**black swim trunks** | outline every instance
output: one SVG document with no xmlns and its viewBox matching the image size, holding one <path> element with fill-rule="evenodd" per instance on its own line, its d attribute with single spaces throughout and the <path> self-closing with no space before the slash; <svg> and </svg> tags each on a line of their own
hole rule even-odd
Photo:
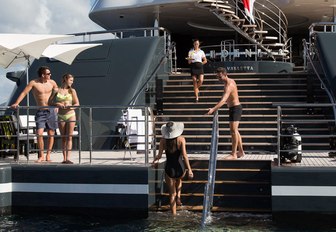
<svg viewBox="0 0 336 232">
<path fill-rule="evenodd" d="M 230 107 L 229 110 L 229 121 L 240 121 L 242 113 L 242 105 L 235 105 L 237 106 Z"/>
<path fill-rule="evenodd" d="M 57 117 L 57 115 L 55 109 L 52 108 L 50 109 L 39 110 L 36 112 L 35 119 L 37 129 L 44 128 L 55 130 L 58 128 Z"/>
</svg>

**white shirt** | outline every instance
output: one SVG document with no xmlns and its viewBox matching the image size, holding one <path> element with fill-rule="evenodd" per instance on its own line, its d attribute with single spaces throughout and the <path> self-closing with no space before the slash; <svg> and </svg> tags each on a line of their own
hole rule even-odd
<svg viewBox="0 0 336 232">
<path fill-rule="evenodd" d="M 200 50 L 196 51 L 193 49 L 191 49 L 188 54 L 188 57 L 191 58 L 192 58 L 192 63 L 198 62 L 202 62 L 202 58 L 205 58 L 205 54 L 203 50 L 199 49 Z"/>
</svg>

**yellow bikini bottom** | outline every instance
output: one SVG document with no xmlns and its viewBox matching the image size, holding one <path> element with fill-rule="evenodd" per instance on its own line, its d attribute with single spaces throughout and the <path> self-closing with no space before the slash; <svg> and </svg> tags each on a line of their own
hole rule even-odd
<svg viewBox="0 0 336 232">
<path fill-rule="evenodd" d="M 75 113 L 69 113 L 71 114 L 67 114 L 61 115 L 63 114 L 58 114 L 59 121 L 69 121 L 70 118 L 76 115 Z"/>
</svg>

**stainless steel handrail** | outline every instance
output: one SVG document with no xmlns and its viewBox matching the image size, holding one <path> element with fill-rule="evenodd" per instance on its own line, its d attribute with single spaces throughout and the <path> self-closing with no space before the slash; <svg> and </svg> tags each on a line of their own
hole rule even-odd
<svg viewBox="0 0 336 232">
<path fill-rule="evenodd" d="M 258 41 L 233 23 L 228 19 L 222 16 L 222 14 L 215 10 L 220 8 L 216 0 L 212 8 L 208 8 L 216 17 L 228 26 L 235 30 L 242 36 L 252 43 L 256 45 L 268 54 L 268 56 L 276 60 L 275 55 L 280 55 L 284 61 L 288 58 L 283 56 L 292 51 L 287 52 L 288 45 L 287 44 L 288 41 L 287 36 L 288 21 L 285 15 L 278 6 L 268 0 L 266 0 L 261 3 L 255 1 L 254 14 L 255 24 L 258 28 L 258 30 L 273 30 L 277 34 L 278 38 L 278 43 L 282 45 L 282 51 L 286 51 L 285 54 L 275 52 L 274 55 L 271 48 L 270 50 L 270 45 L 265 45 L 262 41 Z M 240 14 L 247 20 L 250 21 L 250 18 L 246 14 L 244 10 L 238 5 L 243 5 L 243 0 L 232 0 L 227 2 L 224 4 L 232 8 L 237 16 Z M 200 0 L 195 2 L 195 5 L 201 8 L 206 8 L 200 3 L 204 3 Z M 223 4 L 222 1 L 218 3 Z M 291 53 L 290 55 L 290 61 L 291 59 Z"/>
<path fill-rule="evenodd" d="M 284 137 L 291 137 L 291 135 L 285 135 L 281 134 L 281 126 L 283 122 L 288 123 L 295 124 L 302 123 L 302 120 L 289 120 L 287 121 L 282 119 L 282 115 L 283 109 L 290 108 L 314 108 L 331 107 L 335 108 L 336 104 L 324 103 L 319 104 L 313 103 L 309 103 L 305 104 L 273 104 L 273 106 L 277 107 L 277 158 L 278 156 L 277 165 L 280 166 L 281 164 L 281 152 L 284 151 L 292 151 L 290 150 L 283 150 L 281 147 L 281 138 Z M 300 135 L 301 138 L 335 138 L 336 136 L 336 135 Z M 302 151 L 309 152 L 326 152 L 326 150 L 312 150 L 302 149 Z M 317 122 L 336 122 L 333 120 L 321 120 Z M 306 120 L 310 122 L 314 122 L 317 120 Z M 334 152 L 334 150 L 327 150 L 327 152 Z"/>
<path fill-rule="evenodd" d="M 201 226 L 204 228 L 206 224 L 206 222 L 210 215 L 211 209 L 213 205 L 213 198 L 216 175 L 216 164 L 217 160 L 218 142 L 219 133 L 218 116 L 218 111 L 216 111 L 213 118 L 212 133 L 210 152 L 209 165 L 208 180 L 206 185 L 205 186 L 203 204 L 203 209 Z"/>
<path fill-rule="evenodd" d="M 277 165 L 280 166 L 281 164 L 280 153 L 281 155 L 281 106 L 277 106 L 277 148 L 278 160 Z"/>
<path fill-rule="evenodd" d="M 323 88 L 326 92 L 331 103 L 333 104 L 335 104 L 335 96 L 329 90 L 329 89 L 322 79 L 317 70 L 312 59 L 310 52 L 306 52 L 310 50 L 309 49 L 307 43 L 305 39 L 303 39 L 304 50 L 306 51 L 305 54 L 309 61 L 316 75 L 316 76 L 319 80 Z M 336 122 L 336 106 L 334 105 L 333 108 L 334 116 L 335 124 Z M 321 65 L 322 69 L 325 75 L 326 75 L 326 73 L 325 68 L 324 70 L 322 63 Z M 317 52 L 318 57 L 318 61 L 320 62 L 320 58 L 318 53 Z"/>
<path fill-rule="evenodd" d="M 82 162 L 82 157 L 81 152 L 83 151 L 82 146 L 82 139 L 84 131 L 82 129 L 83 114 L 83 110 L 87 111 L 88 113 L 86 122 L 88 123 L 88 128 L 86 136 L 88 137 L 88 148 L 85 149 L 89 154 L 89 162 L 92 163 L 93 159 L 93 152 L 96 151 L 93 147 L 94 143 L 94 139 L 101 138 L 114 138 L 118 136 L 113 134 L 107 135 L 100 134 L 96 135 L 93 130 L 97 123 L 108 123 L 117 124 L 121 120 L 115 121 L 111 120 L 99 121 L 94 119 L 94 111 L 103 109 L 108 110 L 115 110 L 129 108 L 130 106 L 78 106 L 74 107 L 78 110 L 78 116 L 76 122 L 78 130 L 78 135 L 73 137 L 78 137 L 78 154 L 79 164 L 83 163 Z M 155 138 L 155 131 L 150 132 L 149 128 L 150 123 L 155 123 L 149 119 L 149 114 L 147 106 L 132 106 L 135 108 L 141 109 L 144 114 L 144 120 L 128 120 L 128 122 L 134 122 L 143 124 L 144 130 L 143 134 L 131 135 L 134 137 L 139 138 L 143 137 L 145 139 L 143 141 L 138 143 L 145 148 L 140 152 L 144 151 L 145 164 L 149 163 L 149 141 L 153 141 L 148 138 L 151 137 Z M 11 152 L 16 152 L 16 156 L 19 157 L 20 139 L 22 143 L 22 135 L 20 135 L 20 129 L 19 120 L 17 120 L 13 123 L 16 123 L 16 135 L 12 135 L 13 138 L 16 139 L 16 149 L 6 149 Z M 37 110 L 41 108 L 37 106 L 19 106 L 15 112 L 7 112 L 6 115 L 15 114 L 18 119 L 21 112 L 28 110 Z M 11 107 L 7 106 L 0 106 L 0 112 L 12 111 Z M 27 146 L 27 152 L 34 151 L 38 152 L 38 149 L 32 150 Z M 27 137 L 27 144 L 31 138 L 30 133 Z M 62 137 L 62 135 L 55 135 L 55 137 Z M 5 135 L 0 135 L 1 140 L 4 136 Z M 53 107 L 47 107 L 50 108 L 55 108 Z M 29 125 L 29 122 L 26 124 Z M 126 137 L 130 135 L 126 135 Z"/>
<path fill-rule="evenodd" d="M 145 88 L 150 81 L 154 78 L 156 73 L 157 73 L 161 66 L 166 60 L 166 58 L 169 58 L 170 54 L 171 53 L 164 53 L 160 59 L 160 60 L 156 66 L 153 71 L 148 78 L 139 89 L 133 96 L 128 104 L 129 105 L 135 105 L 137 100 L 141 93 Z M 175 44 L 173 41 L 168 48 L 169 51 L 172 50 L 175 45 Z"/>
</svg>

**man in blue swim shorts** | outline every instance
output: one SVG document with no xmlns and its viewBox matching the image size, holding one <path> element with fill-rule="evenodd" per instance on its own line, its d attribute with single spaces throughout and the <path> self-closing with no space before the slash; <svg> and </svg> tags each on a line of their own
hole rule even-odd
<svg viewBox="0 0 336 232">
<path fill-rule="evenodd" d="M 57 120 L 57 115 L 54 109 L 48 107 L 48 101 L 53 89 L 57 89 L 57 85 L 55 81 L 51 79 L 51 73 L 49 67 L 43 66 L 38 69 L 38 78 L 31 80 L 17 99 L 14 104 L 10 105 L 15 110 L 19 105 L 19 104 L 31 90 L 35 99 L 37 106 L 41 107 L 37 112 L 35 116 L 36 125 L 37 129 L 37 137 L 39 150 L 38 159 L 36 162 L 40 162 L 44 161 L 51 162 L 50 156 L 51 152 L 54 142 L 54 137 L 55 131 L 58 127 Z M 48 142 L 46 158 L 44 160 L 44 146 L 43 133 L 46 128 L 48 135 Z"/>
<path fill-rule="evenodd" d="M 232 138 L 232 149 L 231 154 L 224 159 L 235 159 L 243 157 L 245 154 L 243 149 L 242 140 L 240 133 L 239 134 L 238 128 L 242 113 L 242 106 L 239 101 L 237 85 L 236 85 L 235 81 L 227 76 L 227 72 L 225 68 L 217 68 L 217 76 L 219 80 L 224 83 L 224 92 L 222 97 L 220 101 L 212 108 L 211 107 L 207 113 L 208 115 L 212 114 L 226 103 L 229 109 L 229 117 L 230 131 Z"/>
</svg>

